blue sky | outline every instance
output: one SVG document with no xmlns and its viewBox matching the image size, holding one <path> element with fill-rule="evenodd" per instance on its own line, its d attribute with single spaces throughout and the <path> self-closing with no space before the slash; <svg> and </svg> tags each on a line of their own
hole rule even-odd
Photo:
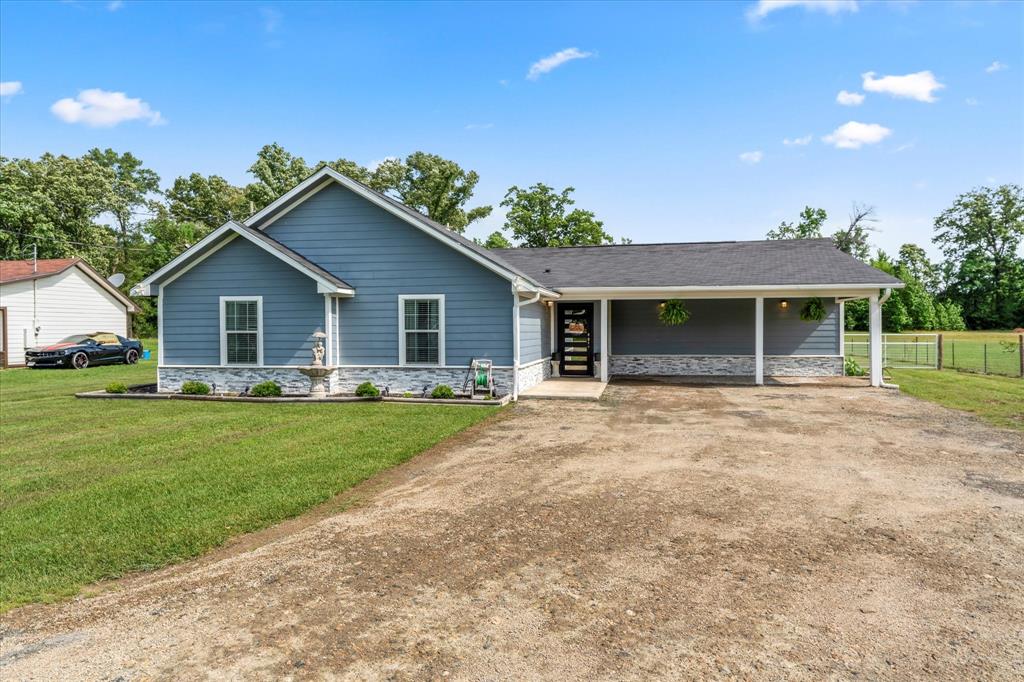
<svg viewBox="0 0 1024 682">
<path fill-rule="evenodd" d="M 882 222 L 873 242 L 891 252 L 908 240 L 930 247 L 932 219 L 960 193 L 984 184 L 1024 182 L 1024 2 L 882 2 L 658 4 L 502 4 L 146 3 L 127 2 L 3 2 L 0 12 L 0 151 L 6 156 L 37 156 L 46 151 L 76 155 L 96 146 L 132 151 L 160 174 L 165 185 L 186 172 L 217 173 L 241 185 L 258 148 L 274 140 L 311 162 L 344 156 L 365 164 L 422 149 L 451 158 L 482 175 L 474 203 L 498 204 L 509 185 L 574 185 L 579 206 L 595 211 L 611 233 L 643 242 L 761 238 L 782 219 L 792 220 L 806 203 L 828 209 L 831 227 L 840 227 L 853 200 L 874 204 Z M 501 210 L 468 233 L 481 236 L 502 225 Z"/>
</svg>

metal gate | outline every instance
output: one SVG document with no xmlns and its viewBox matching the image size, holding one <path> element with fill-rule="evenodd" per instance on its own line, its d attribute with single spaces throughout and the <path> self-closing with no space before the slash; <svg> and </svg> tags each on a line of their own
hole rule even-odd
<svg viewBox="0 0 1024 682">
<path fill-rule="evenodd" d="M 939 335 L 935 333 L 923 333 L 921 334 L 883 334 L 881 338 L 883 367 L 896 368 L 937 369 L 940 357 L 939 348 Z M 866 370 L 870 368 L 870 350 L 869 333 L 846 333 L 844 341 L 844 356 L 853 359 Z"/>
</svg>

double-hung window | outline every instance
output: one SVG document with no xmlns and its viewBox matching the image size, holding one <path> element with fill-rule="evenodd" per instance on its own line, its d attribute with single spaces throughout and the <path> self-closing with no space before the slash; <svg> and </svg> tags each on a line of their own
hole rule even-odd
<svg viewBox="0 0 1024 682">
<path fill-rule="evenodd" d="M 225 296 L 220 298 L 221 365 L 263 365 L 262 297 L 257 296 Z"/>
<path fill-rule="evenodd" d="M 445 365 L 444 321 L 444 295 L 400 295 L 399 300 L 399 365 Z"/>
</svg>

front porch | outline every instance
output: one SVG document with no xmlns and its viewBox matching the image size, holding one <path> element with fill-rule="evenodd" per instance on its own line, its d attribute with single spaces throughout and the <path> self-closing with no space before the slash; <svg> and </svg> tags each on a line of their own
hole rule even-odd
<svg viewBox="0 0 1024 682">
<path fill-rule="evenodd" d="M 545 303 L 551 379 L 522 387 L 522 397 L 567 397 L 601 391 L 586 388 L 588 380 L 604 385 L 612 378 L 675 378 L 690 383 L 724 381 L 757 385 L 807 383 L 823 378 L 840 379 L 844 376 L 843 337 L 843 302 L 859 298 L 869 299 L 872 348 L 869 379 L 856 381 L 856 385 L 882 386 L 882 366 L 879 360 L 882 300 L 876 291 L 776 289 L 753 292 L 683 292 L 670 290 L 629 293 L 603 298 L 568 295 Z M 671 326 L 660 323 L 658 311 L 668 299 L 682 299 L 692 315 L 683 326 Z M 825 317 L 814 320 L 801 319 L 801 309 L 810 298 L 819 298 L 825 309 Z"/>
</svg>

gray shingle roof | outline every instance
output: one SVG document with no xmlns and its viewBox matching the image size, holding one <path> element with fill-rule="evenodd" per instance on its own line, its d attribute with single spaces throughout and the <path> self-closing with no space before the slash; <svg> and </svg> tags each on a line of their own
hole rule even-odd
<svg viewBox="0 0 1024 682">
<path fill-rule="evenodd" d="M 747 241 L 619 245 L 584 247 L 499 249 L 492 252 L 547 287 L 558 289 L 572 287 L 730 286 L 858 284 L 862 285 L 903 286 L 899 280 L 835 248 L 829 238 L 803 240 Z"/>
</svg>

